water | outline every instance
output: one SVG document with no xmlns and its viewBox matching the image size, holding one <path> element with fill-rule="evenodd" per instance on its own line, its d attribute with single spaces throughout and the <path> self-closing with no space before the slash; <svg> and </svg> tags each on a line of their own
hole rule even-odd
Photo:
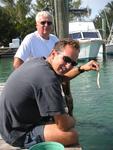
<svg viewBox="0 0 113 150">
<path fill-rule="evenodd" d="M 113 59 L 111 58 L 107 58 L 105 62 L 100 62 L 100 68 L 101 66 L 100 73 L 100 84 L 101 88 L 99 89 L 96 83 L 97 73 L 93 71 L 82 74 L 76 78 L 71 81 L 71 87 L 74 100 L 74 113 L 77 119 L 77 128 L 79 132 L 80 136 L 81 145 L 83 145 L 84 150 L 113 150 L 113 107 L 112 109 L 113 103 L 113 93 L 112 95 L 113 89 L 113 63 Z"/>
<path fill-rule="evenodd" d="M 0 83 L 5 82 L 8 77 L 13 70 L 12 63 L 13 63 L 13 59 L 11 58 L 0 58 Z"/>
<path fill-rule="evenodd" d="M 74 116 L 76 117 L 77 123 L 76 127 L 79 133 L 80 138 L 80 142 L 83 148 L 83 150 L 113 150 L 113 98 L 113 92 L 112 94 L 113 88 L 113 60 L 113 56 L 111 57 L 107 57 L 104 61 L 101 59 L 98 60 L 100 64 L 101 69 L 100 70 L 100 84 L 101 88 L 99 89 L 96 82 L 97 75 L 96 71 L 86 72 L 80 75 L 76 78 L 72 80 L 71 81 L 71 88 L 74 101 Z M 12 60 L 11 58 L 7 59 L 0 59 L 0 82 L 5 82 L 8 76 L 12 71 Z"/>
</svg>

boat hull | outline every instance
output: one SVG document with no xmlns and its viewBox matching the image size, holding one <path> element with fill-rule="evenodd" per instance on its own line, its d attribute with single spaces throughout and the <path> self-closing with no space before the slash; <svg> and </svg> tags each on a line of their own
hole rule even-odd
<svg viewBox="0 0 113 150">
<path fill-rule="evenodd" d="M 110 43 L 105 45 L 106 49 L 106 52 L 105 50 L 106 54 L 113 55 L 113 43 Z"/>
<path fill-rule="evenodd" d="M 78 59 L 81 59 L 79 60 L 84 59 L 96 59 L 100 48 L 103 42 L 103 41 L 99 39 L 97 40 L 93 40 L 89 39 L 91 40 L 79 40 L 80 44 L 80 51 Z"/>
</svg>

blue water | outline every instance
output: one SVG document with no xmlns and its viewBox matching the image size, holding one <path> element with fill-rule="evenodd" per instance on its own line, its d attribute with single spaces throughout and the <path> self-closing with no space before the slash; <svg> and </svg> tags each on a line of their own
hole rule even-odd
<svg viewBox="0 0 113 150">
<path fill-rule="evenodd" d="M 101 57 L 98 61 L 100 64 L 100 86 L 101 88 L 99 89 L 96 82 L 97 75 L 96 71 L 86 72 L 80 75 L 76 78 L 72 80 L 71 81 L 71 88 L 74 101 L 74 115 L 76 119 L 77 122 L 75 127 L 79 133 L 80 142 L 83 148 L 83 150 L 113 150 L 113 98 L 113 56 L 109 57 L 107 57 L 103 60 Z M 0 82 L 5 82 L 7 78 L 12 71 L 12 60 L 11 58 L 7 59 L 0 59 Z M 84 63 L 85 62 L 80 62 L 80 64 Z"/>
<path fill-rule="evenodd" d="M 0 58 L 0 83 L 3 82 L 5 82 L 8 77 L 13 70 L 12 63 L 13 65 L 13 59 L 11 58 Z"/>
<path fill-rule="evenodd" d="M 93 71 L 82 74 L 76 78 L 71 81 L 71 87 L 74 100 L 74 114 L 76 118 L 77 122 L 77 126 L 76 127 L 79 132 L 81 145 L 83 146 L 84 150 L 113 150 L 113 99 L 113 57 L 109 57 L 104 60 L 105 61 L 99 60 L 100 66 L 100 84 L 101 88 L 99 89 L 96 83 L 97 73 Z"/>
</svg>

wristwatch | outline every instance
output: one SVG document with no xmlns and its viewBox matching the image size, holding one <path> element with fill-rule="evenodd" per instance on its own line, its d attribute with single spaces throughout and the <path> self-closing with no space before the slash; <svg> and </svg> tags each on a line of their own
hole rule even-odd
<svg viewBox="0 0 113 150">
<path fill-rule="evenodd" d="M 78 71 L 81 73 L 85 72 L 85 70 L 80 68 L 82 67 L 80 66 L 78 66 Z"/>
</svg>

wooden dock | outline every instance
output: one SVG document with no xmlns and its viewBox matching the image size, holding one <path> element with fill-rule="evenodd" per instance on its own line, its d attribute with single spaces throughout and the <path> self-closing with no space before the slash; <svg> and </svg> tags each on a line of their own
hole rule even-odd
<svg viewBox="0 0 113 150">
<path fill-rule="evenodd" d="M 18 147 L 15 147 L 11 146 L 8 144 L 2 139 L 0 139 L 0 150 L 29 150 L 27 149 L 22 149 Z M 65 146 L 65 150 L 82 150 L 82 148 L 80 147 L 68 147 L 66 148 Z"/>
<path fill-rule="evenodd" d="M 6 57 L 11 57 L 15 55 L 17 48 L 15 48 L 3 47 L 4 48 L 0 48 L 0 56 L 1 58 Z"/>
</svg>

